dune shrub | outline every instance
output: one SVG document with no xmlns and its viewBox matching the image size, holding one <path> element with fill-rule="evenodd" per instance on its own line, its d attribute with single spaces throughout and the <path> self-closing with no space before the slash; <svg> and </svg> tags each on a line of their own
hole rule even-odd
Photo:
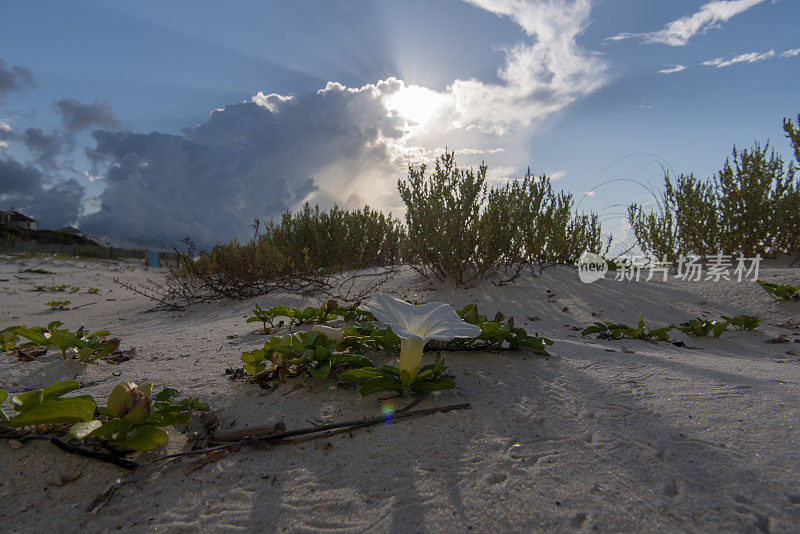
<svg viewBox="0 0 800 534">
<path fill-rule="evenodd" d="M 279 251 L 293 269 L 310 270 L 320 269 L 333 270 L 351 270 L 371 266 L 395 263 L 399 261 L 406 233 L 399 220 L 366 206 L 360 210 L 349 211 L 336 206 L 327 211 L 320 210 L 318 206 L 312 208 L 307 202 L 298 213 L 285 212 L 279 223 L 270 223 L 261 239 L 267 241 Z"/>
<path fill-rule="evenodd" d="M 503 187 L 492 191 L 499 197 L 498 202 L 510 207 L 509 225 L 512 231 L 511 254 L 509 258 L 513 264 L 523 263 L 533 265 L 565 263 L 574 264 L 585 250 L 601 254 L 607 252 L 608 244 L 603 246 L 602 229 L 596 214 L 575 214 L 573 194 L 562 191 L 555 192 L 549 179 L 546 175 L 535 177 L 529 168 L 523 180 L 511 180 Z"/>
<path fill-rule="evenodd" d="M 719 228 L 716 202 L 713 184 L 696 178 L 693 174 L 685 175 L 681 174 L 673 183 L 667 175 L 664 180 L 664 191 L 658 201 L 658 209 L 646 213 L 643 206 L 635 203 L 628 208 L 628 218 L 639 245 L 643 252 L 652 254 L 660 258 L 666 256 L 670 262 L 682 254 L 692 253 L 700 255 L 713 254 L 717 245 Z"/>
<path fill-rule="evenodd" d="M 398 189 L 407 209 L 408 247 L 405 259 L 441 281 L 451 279 L 459 286 L 473 279 L 489 278 L 501 271 L 511 270 L 513 280 L 522 266 L 546 263 L 574 263 L 585 250 L 602 252 L 601 228 L 597 215 L 575 214 L 572 194 L 554 191 L 547 176 L 534 177 L 529 169 L 523 180 L 512 180 L 503 186 L 488 189 L 486 183 L 487 166 L 483 163 L 477 171 L 458 169 L 453 152 L 446 152 L 434 163 L 434 172 L 429 173 L 426 165 L 410 166 L 406 180 L 398 180 Z"/>
<path fill-rule="evenodd" d="M 428 173 L 427 165 L 423 164 L 416 169 L 410 164 L 406 180 L 398 180 L 398 189 L 406 208 L 406 224 L 408 231 L 408 246 L 409 260 L 422 265 L 425 270 L 441 281 L 451 277 L 457 284 L 463 284 L 474 278 L 484 277 L 494 273 L 509 245 L 508 240 L 490 233 L 501 224 L 501 213 L 495 210 L 481 210 L 487 198 L 486 176 L 487 166 L 482 164 L 476 173 L 472 169 L 462 170 L 456 164 L 454 152 L 447 152 L 435 160 L 434 173 Z"/>
<path fill-rule="evenodd" d="M 702 180 L 690 175 L 681 175 L 673 181 L 669 176 L 665 176 L 665 187 L 656 209 L 646 211 L 642 204 L 632 204 L 628 210 L 628 219 L 638 243 L 644 252 L 650 252 L 659 257 L 666 255 L 671 260 L 684 253 L 704 257 L 721 252 L 732 254 L 775 256 L 779 254 L 800 255 L 800 183 L 796 177 L 796 168 L 793 162 L 786 166 L 782 158 L 769 148 L 768 143 L 763 146 L 757 143 L 750 149 L 739 150 L 735 147 L 719 172 L 711 180 Z M 800 135 L 790 120 L 784 120 L 784 127 L 795 151 L 795 157 L 800 157 L 798 146 Z"/>
<path fill-rule="evenodd" d="M 254 239 L 242 245 L 235 238 L 229 243 L 216 245 L 209 251 L 198 249 L 189 239 L 185 240 L 187 247 L 186 251 L 176 249 L 178 261 L 173 265 L 169 265 L 170 274 L 167 280 L 168 291 L 167 300 L 173 301 L 183 299 L 189 302 L 211 298 L 242 299 L 268 293 L 277 289 L 291 287 L 286 275 L 289 271 L 286 259 L 271 242 L 259 239 Z"/>
<path fill-rule="evenodd" d="M 168 301 L 185 300 L 189 302 L 207 299 L 244 299 L 278 290 L 310 291 L 328 288 L 330 274 L 373 266 L 392 264 L 399 261 L 405 235 L 403 227 L 397 219 L 366 207 L 361 210 L 349 211 L 335 206 L 327 212 L 306 204 L 300 212 L 285 212 L 279 223 L 268 223 L 263 233 L 258 233 L 259 221 L 254 224 L 257 232 L 249 242 L 242 244 L 235 238 L 229 243 L 215 245 L 210 251 L 201 250 L 189 240 L 185 240 L 188 249 L 181 251 L 176 250 L 178 261 L 170 270 L 167 286 Z"/>
</svg>

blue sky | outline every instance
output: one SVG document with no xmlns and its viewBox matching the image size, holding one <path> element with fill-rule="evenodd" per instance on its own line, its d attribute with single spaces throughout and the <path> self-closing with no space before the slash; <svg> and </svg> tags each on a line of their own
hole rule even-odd
<svg viewBox="0 0 800 534">
<path fill-rule="evenodd" d="M 711 177 L 733 148 L 767 140 L 789 160 L 780 120 L 800 113 L 800 41 L 796 29 L 800 4 L 789 0 L 670 1 L 640 0 L 435 0 L 331 0 L 287 2 L 35 2 L 6 4 L 0 26 L 0 204 L 21 207 L 51 226 L 74 223 L 94 233 L 143 242 L 170 242 L 189 234 L 204 243 L 245 235 L 253 218 L 267 219 L 306 200 L 355 207 L 367 203 L 396 213 L 402 208 L 394 185 L 408 164 L 432 160 L 445 146 L 457 150 L 464 166 L 487 161 L 494 183 L 523 175 L 527 166 L 556 178 L 555 186 L 573 191 L 578 198 L 607 179 L 630 178 L 660 185 L 662 163 L 675 171 Z M 620 235 L 619 204 L 645 200 L 648 193 L 627 181 L 598 187 L 580 206 L 602 211 L 610 229 Z"/>
</svg>

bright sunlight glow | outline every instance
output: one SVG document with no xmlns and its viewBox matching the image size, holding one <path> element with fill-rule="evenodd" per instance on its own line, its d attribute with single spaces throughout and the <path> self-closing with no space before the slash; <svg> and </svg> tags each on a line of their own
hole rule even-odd
<svg viewBox="0 0 800 534">
<path fill-rule="evenodd" d="M 409 126 L 417 126 L 411 129 L 422 128 L 442 110 L 446 103 L 448 97 L 433 90 L 421 86 L 411 85 L 402 88 L 392 95 L 386 101 L 386 108 L 397 113 L 408 121 Z"/>
</svg>

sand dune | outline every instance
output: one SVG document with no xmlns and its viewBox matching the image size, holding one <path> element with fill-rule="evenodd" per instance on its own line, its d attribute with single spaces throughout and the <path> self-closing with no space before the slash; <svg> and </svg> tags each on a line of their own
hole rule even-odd
<svg viewBox="0 0 800 534">
<path fill-rule="evenodd" d="M 477 303 L 483 313 L 503 312 L 516 318 L 517 324 L 554 340 L 550 358 L 522 351 L 498 353 L 448 353 L 447 364 L 459 387 L 425 398 L 419 408 L 469 401 L 472 410 L 437 414 L 296 445 L 242 449 L 194 471 L 186 470 L 193 460 L 180 461 L 124 487 L 95 516 L 83 510 L 96 495 L 125 472 L 115 467 L 61 452 L 45 442 L 31 441 L 17 451 L 0 441 L 0 532 L 40 532 L 55 525 L 63 532 L 146 531 L 461 532 L 532 531 L 795 531 L 800 523 L 800 358 L 800 343 L 766 344 L 781 333 L 798 342 L 800 332 L 774 326 L 789 319 L 800 320 L 800 303 L 775 303 L 753 282 L 617 282 L 609 278 L 590 285 L 582 284 L 574 270 L 557 266 L 502 288 L 485 282 L 465 289 L 428 285 L 407 268 L 382 290 L 396 296 L 454 304 Z M 43 325 L 58 318 L 68 327 L 106 328 L 138 351 L 135 359 L 118 365 L 86 365 L 58 359 L 52 352 L 35 363 L 0 355 L 0 388 L 15 392 L 74 377 L 88 384 L 82 391 L 102 399 L 119 380 L 174 386 L 222 411 L 223 426 L 258 425 L 281 421 L 290 429 L 317 423 L 380 415 L 380 405 L 375 394 L 362 399 L 356 391 L 338 388 L 335 381 L 294 380 L 271 391 L 226 377 L 225 368 L 241 366 L 241 352 L 261 346 L 265 338 L 244 322 L 253 306 L 316 304 L 319 298 L 277 293 L 247 301 L 190 305 L 185 311 L 150 311 L 155 303 L 112 284 L 114 276 L 134 284 L 163 274 L 118 263 L 6 258 L 0 265 L 0 328 L 14 324 Z M 746 313 L 764 319 L 757 332 L 726 332 L 721 339 L 691 338 L 674 331 L 671 336 L 689 346 L 582 338 L 577 330 L 599 319 L 635 323 L 640 311 L 653 328 L 694 318 Z M 43 303 L 61 295 L 31 292 L 31 285 L 53 282 L 100 288 L 101 293 L 67 295 L 75 310 L 51 312 Z M 798 283 L 800 269 L 762 269 L 763 280 Z M 187 450 L 186 434 L 171 430 L 167 453 Z M 58 274 L 46 275 L 19 272 L 35 266 Z M 60 480 L 81 473 L 73 483 Z"/>
</svg>

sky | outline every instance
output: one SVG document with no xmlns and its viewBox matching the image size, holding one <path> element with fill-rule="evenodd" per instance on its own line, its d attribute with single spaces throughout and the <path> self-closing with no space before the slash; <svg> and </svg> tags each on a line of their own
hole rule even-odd
<svg viewBox="0 0 800 534">
<path fill-rule="evenodd" d="M 70 223 L 93 235 L 145 245 L 168 246 L 187 236 L 203 246 L 249 236 L 253 219 L 270 220 L 307 202 L 356 208 L 366 204 L 402 216 L 403 208 L 396 186 L 411 164 L 430 163 L 446 149 L 454 150 L 462 168 L 487 162 L 491 186 L 524 176 L 526 169 L 549 176 L 556 188 L 573 192 L 580 210 L 594 210 L 620 242 L 630 237 L 623 216 L 628 203 L 653 201 L 646 184 L 659 191 L 665 170 L 711 178 L 734 148 L 770 141 L 787 162 L 791 159 L 781 120 L 800 114 L 800 37 L 796 30 L 800 3 L 792 0 L 562 0 L 351 0 L 139 2 L 98 1 L 46 2 L 6 2 L 0 22 L 0 209 L 15 207 L 54 229 Z"/>
</svg>

